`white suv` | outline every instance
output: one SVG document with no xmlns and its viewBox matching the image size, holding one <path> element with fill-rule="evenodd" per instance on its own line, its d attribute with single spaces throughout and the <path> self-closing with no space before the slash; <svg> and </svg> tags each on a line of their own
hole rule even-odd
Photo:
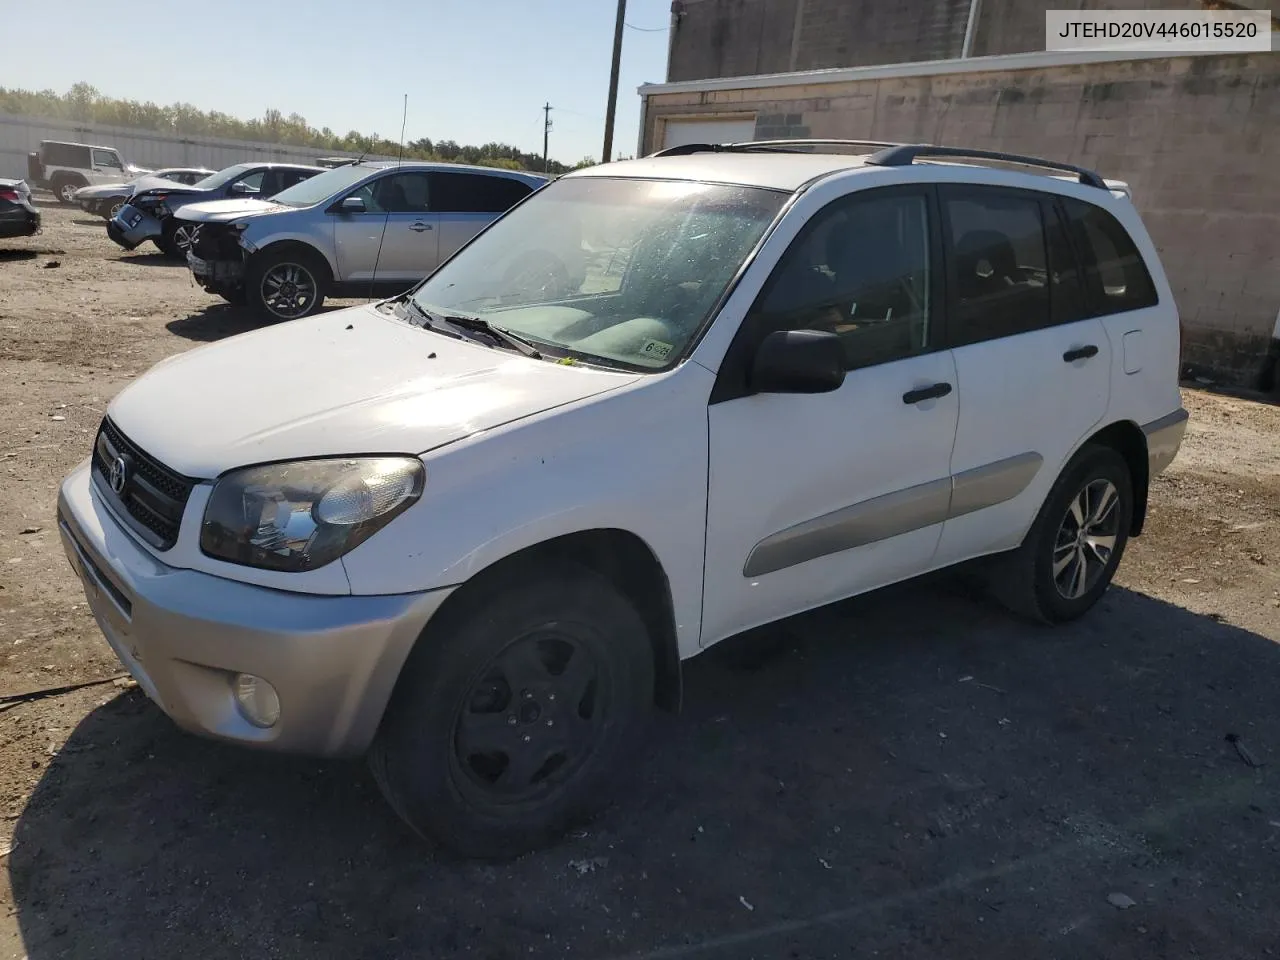
<svg viewBox="0 0 1280 960">
<path fill-rule="evenodd" d="M 266 328 L 167 359 L 113 399 L 90 458 L 63 482 L 58 509 L 62 539 L 108 641 L 148 695 L 183 728 L 271 749 L 329 755 L 369 754 L 387 798 L 411 826 L 467 854 L 506 855 L 544 843 L 599 804 L 640 747 L 651 708 L 679 705 L 681 661 L 744 629 L 971 558 L 995 557 L 997 592 L 1019 611 L 1047 622 L 1083 615 L 1107 588 L 1128 538 L 1141 532 L 1150 478 L 1174 457 L 1186 423 L 1178 389 L 1179 319 L 1156 252 L 1124 189 L 1088 171 L 999 154 L 995 159 L 1069 172 L 1068 178 L 991 168 L 977 152 L 900 145 L 848 156 L 764 145 L 695 146 L 570 174 L 529 196 L 404 296 Z"/>
</svg>

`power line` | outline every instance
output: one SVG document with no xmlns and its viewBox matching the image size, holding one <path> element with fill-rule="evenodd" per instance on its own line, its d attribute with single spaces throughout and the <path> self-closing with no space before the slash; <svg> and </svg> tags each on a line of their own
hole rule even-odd
<svg viewBox="0 0 1280 960">
<path fill-rule="evenodd" d="M 664 32 L 670 29 L 669 26 L 664 26 L 653 28 L 648 28 L 638 27 L 630 23 L 626 23 L 623 25 L 630 29 L 640 32 Z"/>
</svg>

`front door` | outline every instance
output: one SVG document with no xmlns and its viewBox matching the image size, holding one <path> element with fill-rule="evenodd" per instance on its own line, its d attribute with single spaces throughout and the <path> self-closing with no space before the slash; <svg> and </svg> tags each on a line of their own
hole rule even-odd
<svg viewBox="0 0 1280 960">
<path fill-rule="evenodd" d="M 928 568 L 934 556 L 950 500 L 949 466 L 959 410 L 953 357 L 944 347 L 939 310 L 940 268 L 933 202 L 927 189 L 887 188 L 848 194 L 818 211 L 783 255 L 732 346 L 709 410 L 709 493 L 702 644 L 706 645 L 745 629 L 909 576 Z M 847 377 L 837 391 L 808 395 L 751 394 L 748 375 L 740 387 L 732 382 L 739 364 L 729 358 L 750 356 L 753 345 L 772 329 L 832 329 L 843 339 Z"/>
<path fill-rule="evenodd" d="M 1101 320 L 1089 316 L 1082 279 L 1054 196 L 1028 191 L 956 186 L 941 188 L 944 237 L 951 273 L 948 329 L 955 358 L 960 411 L 952 466 L 955 486 L 952 514 L 946 525 L 938 553 L 938 563 L 950 563 L 1018 546 L 1069 456 L 1105 415 L 1109 402 L 1112 349 Z"/>
<path fill-rule="evenodd" d="M 428 174 L 421 172 L 392 172 L 364 184 L 350 195 L 364 200 L 364 212 L 334 212 L 335 245 L 341 281 L 347 282 L 392 283 L 408 287 L 425 276 L 438 263 L 439 217 L 430 211 Z"/>
</svg>

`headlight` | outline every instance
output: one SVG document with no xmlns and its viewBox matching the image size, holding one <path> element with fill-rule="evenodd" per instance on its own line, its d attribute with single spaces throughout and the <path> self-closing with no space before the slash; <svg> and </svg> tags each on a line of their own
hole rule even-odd
<svg viewBox="0 0 1280 960">
<path fill-rule="evenodd" d="M 206 508 L 201 531 L 201 550 L 213 558 L 255 567 L 296 572 L 318 568 L 349 552 L 400 514 L 421 496 L 425 477 L 421 461 L 406 456 L 302 461 L 249 468 L 229 473 L 217 481 Z"/>
</svg>

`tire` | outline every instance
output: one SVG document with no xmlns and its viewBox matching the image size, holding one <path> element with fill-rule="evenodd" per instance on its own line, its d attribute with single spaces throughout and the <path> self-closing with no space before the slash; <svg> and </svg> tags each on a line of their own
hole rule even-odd
<svg viewBox="0 0 1280 960">
<path fill-rule="evenodd" d="M 156 244 L 166 257 L 171 259 L 185 261 L 189 244 L 189 226 L 171 217 L 163 222 L 161 237 L 156 239 Z"/>
<path fill-rule="evenodd" d="M 274 321 L 299 319 L 313 313 L 322 306 L 330 281 L 328 266 L 320 255 L 301 245 L 288 245 L 266 250 L 249 260 L 245 274 L 246 302 L 265 318 Z"/>
<path fill-rule="evenodd" d="M 1093 607 L 1109 586 L 1127 543 L 1134 507 L 1131 474 L 1123 457 L 1111 448 L 1091 445 L 1082 449 L 1068 464 L 1049 493 L 1022 545 L 996 563 L 989 581 L 996 598 L 1012 612 L 1043 623 L 1062 623 L 1077 619 Z M 1077 511 L 1093 534 L 1087 537 L 1080 534 Z M 1077 580 L 1080 559 L 1088 560 L 1084 574 Z M 1104 560 L 1101 548 L 1109 541 L 1111 547 Z M 1109 492 L 1114 495 L 1114 505 L 1107 507 Z"/>
<path fill-rule="evenodd" d="M 574 563 L 543 563 L 492 575 L 469 588 L 419 642 L 405 666 L 369 757 L 372 772 L 389 804 L 414 831 L 464 857 L 506 859 L 540 848 L 603 808 L 625 769 L 633 767 L 654 702 L 653 653 L 641 616 L 609 580 Z M 571 734 L 567 744 L 553 726 Z"/>
<path fill-rule="evenodd" d="M 73 205 L 77 202 L 74 196 L 74 192 L 87 184 L 83 179 L 65 175 L 58 175 L 52 181 L 51 188 L 59 203 L 66 205 Z"/>
<path fill-rule="evenodd" d="M 115 217 L 127 202 L 126 198 L 119 197 L 109 199 L 100 206 L 100 213 L 105 219 L 110 220 Z"/>
</svg>

